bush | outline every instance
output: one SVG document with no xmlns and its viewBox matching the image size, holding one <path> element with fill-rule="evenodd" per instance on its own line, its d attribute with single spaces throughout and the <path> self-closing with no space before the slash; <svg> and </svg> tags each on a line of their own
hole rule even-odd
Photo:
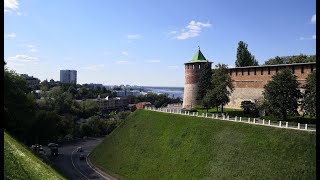
<svg viewBox="0 0 320 180">
<path fill-rule="evenodd" d="M 250 101 L 242 101 L 241 103 L 241 107 L 244 111 L 244 113 L 249 114 L 255 114 L 255 115 L 259 113 L 257 108 L 255 104 L 256 103 L 254 103 Z"/>
</svg>

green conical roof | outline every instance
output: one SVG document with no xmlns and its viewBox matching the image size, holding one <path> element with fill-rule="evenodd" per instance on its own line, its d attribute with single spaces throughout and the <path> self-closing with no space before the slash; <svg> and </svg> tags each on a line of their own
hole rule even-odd
<svg viewBox="0 0 320 180">
<path fill-rule="evenodd" d="M 208 62 L 200 50 L 200 46 L 193 58 L 189 63 L 198 62 Z"/>
</svg>

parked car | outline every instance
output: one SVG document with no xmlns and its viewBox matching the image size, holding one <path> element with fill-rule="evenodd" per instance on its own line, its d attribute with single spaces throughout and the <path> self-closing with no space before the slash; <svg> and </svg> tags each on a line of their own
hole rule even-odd
<svg viewBox="0 0 320 180">
<path fill-rule="evenodd" d="M 80 154 L 79 157 L 80 160 L 84 160 L 85 159 L 85 155 L 84 154 Z"/>
<path fill-rule="evenodd" d="M 77 152 L 83 152 L 83 151 L 82 147 L 78 147 L 77 150 Z"/>
</svg>

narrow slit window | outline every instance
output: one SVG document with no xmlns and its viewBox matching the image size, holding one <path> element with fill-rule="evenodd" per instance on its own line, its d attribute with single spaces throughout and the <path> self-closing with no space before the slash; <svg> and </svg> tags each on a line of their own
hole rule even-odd
<svg viewBox="0 0 320 180">
<path fill-rule="evenodd" d="M 242 68 L 242 77 L 244 74 L 244 70 Z"/>
<path fill-rule="evenodd" d="M 199 66 L 199 70 L 201 68 L 200 64 Z"/>
<path fill-rule="evenodd" d="M 261 68 L 261 75 L 263 75 L 264 68 Z"/>
<path fill-rule="evenodd" d="M 236 68 L 236 77 L 238 74 L 238 72 Z"/>
<path fill-rule="evenodd" d="M 301 73 L 304 73 L 304 66 L 302 64 L 301 69 Z"/>
<path fill-rule="evenodd" d="M 256 68 L 254 68 L 254 75 L 256 75 Z"/>
<path fill-rule="evenodd" d="M 246 69 L 248 70 L 248 75 L 250 75 L 250 68 Z"/>
<path fill-rule="evenodd" d="M 276 74 L 278 71 L 278 67 L 276 67 Z"/>
<path fill-rule="evenodd" d="M 270 67 L 268 67 L 268 75 L 270 75 Z"/>
</svg>

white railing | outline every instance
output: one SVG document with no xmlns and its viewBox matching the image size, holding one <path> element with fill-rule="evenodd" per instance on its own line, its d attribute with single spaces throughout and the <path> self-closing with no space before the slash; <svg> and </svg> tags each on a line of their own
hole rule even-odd
<svg viewBox="0 0 320 180">
<path fill-rule="evenodd" d="M 316 132 L 316 130 L 314 129 L 309 129 L 308 124 L 304 124 L 304 128 L 303 126 L 302 128 L 300 123 L 297 123 L 297 126 L 290 125 L 290 127 L 288 121 L 287 123 L 286 121 L 284 126 L 281 120 L 279 123 L 273 123 L 269 120 L 262 119 L 258 120 L 255 118 L 251 119 L 251 118 L 242 117 L 238 117 L 236 116 L 232 118 L 228 115 L 216 113 L 210 116 L 206 113 L 199 114 L 198 112 L 194 112 L 190 113 L 190 111 L 183 111 L 179 109 L 160 108 L 150 107 L 145 107 L 146 110 L 156 111 L 160 112 L 177 114 L 182 115 L 195 117 L 199 117 L 215 119 L 222 120 L 231 121 L 235 122 L 252 124 L 280 128 L 290 129 L 306 131 L 311 131 Z"/>
</svg>

